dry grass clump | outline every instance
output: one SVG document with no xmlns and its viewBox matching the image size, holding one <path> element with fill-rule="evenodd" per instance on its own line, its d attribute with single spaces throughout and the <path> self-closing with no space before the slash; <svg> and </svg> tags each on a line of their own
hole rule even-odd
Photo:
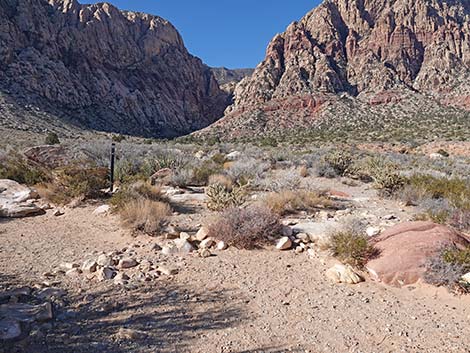
<svg viewBox="0 0 470 353">
<path fill-rule="evenodd" d="M 233 182 L 231 178 L 225 175 L 221 174 L 213 174 L 215 175 L 211 175 L 208 180 L 208 185 L 212 185 L 219 184 L 225 187 L 227 190 L 231 190 L 233 187 Z"/>
<path fill-rule="evenodd" d="M 310 211 L 319 208 L 329 208 L 334 206 L 334 202 L 327 197 L 325 193 L 313 191 L 297 190 L 299 191 L 285 190 L 278 192 L 268 194 L 264 200 L 264 204 L 273 212 L 282 216 L 288 214 L 295 213 L 301 211 Z"/>
<path fill-rule="evenodd" d="M 243 209 L 233 207 L 228 209 L 221 213 L 217 221 L 209 226 L 209 230 L 210 236 L 223 241 L 228 245 L 241 249 L 248 249 L 248 250 L 260 248 L 271 243 L 273 238 L 279 235 L 282 227 L 279 216 L 266 207 L 255 206 L 253 205 Z"/>
<path fill-rule="evenodd" d="M 126 184 L 121 187 L 121 190 L 114 194 L 109 203 L 118 211 L 124 209 L 129 202 L 142 199 L 147 200 L 153 201 L 168 202 L 167 197 L 163 193 L 160 187 L 151 185 L 147 182 L 140 181 L 130 184 Z"/>
<path fill-rule="evenodd" d="M 342 262 L 362 269 L 369 260 L 378 255 L 378 250 L 371 244 L 370 244 L 366 235 L 361 228 L 355 222 L 347 225 L 341 230 L 336 231 L 331 234 L 327 248 L 331 251 L 333 256 L 337 258 Z"/>
<path fill-rule="evenodd" d="M 120 213 L 121 218 L 124 226 L 128 227 L 135 231 L 139 231 L 154 236 L 160 234 L 161 230 L 166 224 L 168 220 L 168 217 L 171 213 L 171 209 L 169 205 L 163 202 L 146 199 L 139 199 L 135 200 L 132 200 L 123 207 Z"/>
</svg>

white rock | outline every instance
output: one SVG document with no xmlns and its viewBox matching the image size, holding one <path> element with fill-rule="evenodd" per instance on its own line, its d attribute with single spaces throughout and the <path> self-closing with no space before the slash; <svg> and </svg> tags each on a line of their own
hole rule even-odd
<svg viewBox="0 0 470 353">
<path fill-rule="evenodd" d="M 352 267 L 347 265 L 338 264 L 327 270 L 326 275 L 329 279 L 337 283 L 356 284 L 365 281 L 360 275 L 356 273 Z"/>
<path fill-rule="evenodd" d="M 366 233 L 369 237 L 373 237 L 379 235 L 381 233 L 381 229 L 377 227 L 369 227 L 366 229 Z"/>
<path fill-rule="evenodd" d="M 123 285 L 127 284 L 127 282 L 130 278 L 129 276 L 124 273 L 120 272 L 119 274 L 118 272 L 114 278 L 114 283 L 117 285 Z"/>
<path fill-rule="evenodd" d="M 434 160 L 446 158 L 441 154 L 437 153 L 431 153 L 429 156 L 429 158 Z"/>
<path fill-rule="evenodd" d="M 73 268 L 71 269 L 67 271 L 66 271 L 65 275 L 68 277 L 75 277 L 81 274 L 81 270 L 78 268 Z"/>
<path fill-rule="evenodd" d="M 83 264 L 81 269 L 82 269 L 83 272 L 87 272 L 91 273 L 96 272 L 97 268 L 98 265 L 96 261 L 92 260 L 86 260 Z"/>
<path fill-rule="evenodd" d="M 109 213 L 110 211 L 110 206 L 108 205 L 102 205 L 95 209 L 93 212 L 94 215 L 104 215 Z"/>
<path fill-rule="evenodd" d="M 217 244 L 217 249 L 220 250 L 225 250 L 229 247 L 228 246 L 224 241 L 219 241 Z"/>
<path fill-rule="evenodd" d="M 298 239 L 303 243 L 308 243 L 310 242 L 310 238 L 308 234 L 304 233 L 300 233 L 296 235 L 297 239 Z"/>
<path fill-rule="evenodd" d="M 300 246 L 299 246 L 295 248 L 295 252 L 296 254 L 300 254 L 304 252 L 304 248 L 303 248 Z"/>
<path fill-rule="evenodd" d="M 175 269 L 170 269 L 166 267 L 162 266 L 160 266 L 157 268 L 157 272 L 159 272 L 167 276 L 170 276 L 175 275 L 179 272 Z"/>
<path fill-rule="evenodd" d="M 242 153 L 238 151 L 233 151 L 226 155 L 226 159 L 229 161 L 234 161 L 238 159 L 242 156 Z"/>
<path fill-rule="evenodd" d="M 468 273 L 463 276 L 462 276 L 461 280 L 470 285 L 470 272 Z"/>
<path fill-rule="evenodd" d="M 201 151 L 197 151 L 194 156 L 196 157 L 194 158 L 200 159 L 204 158 L 205 154 L 205 152 L 200 150 Z"/>
<path fill-rule="evenodd" d="M 205 240 L 208 236 L 209 235 L 209 231 L 208 228 L 204 227 L 201 227 L 198 232 L 197 232 L 195 236 L 196 240 L 201 241 Z"/>
<path fill-rule="evenodd" d="M 187 233 L 185 232 L 181 232 L 179 236 L 179 239 L 186 240 L 186 241 L 190 240 L 191 236 Z"/>
<path fill-rule="evenodd" d="M 64 212 L 62 210 L 58 209 L 56 209 L 53 213 L 54 216 L 58 217 L 64 215 Z"/>
<path fill-rule="evenodd" d="M 186 240 L 180 239 L 175 239 L 174 242 L 177 248 L 179 253 L 186 254 L 191 252 L 195 250 L 191 243 Z"/>
<path fill-rule="evenodd" d="M 131 258 L 124 258 L 119 261 L 118 268 L 123 269 L 127 269 L 135 267 L 139 264 L 138 263 L 135 259 Z"/>
<path fill-rule="evenodd" d="M 283 251 L 284 250 L 288 250 L 292 248 L 292 242 L 288 236 L 281 238 L 278 242 L 276 246 L 276 249 Z"/>
<path fill-rule="evenodd" d="M 81 267 L 77 264 L 73 263 L 62 263 L 60 266 L 60 268 L 66 271 L 76 268 L 77 268 Z"/>
<path fill-rule="evenodd" d="M 179 253 L 179 249 L 174 244 L 170 244 L 166 246 L 163 246 L 162 249 L 162 254 L 167 255 L 174 255 Z"/>
<path fill-rule="evenodd" d="M 208 249 L 213 246 L 214 246 L 216 242 L 215 241 L 213 238 L 206 238 L 199 244 L 199 248 L 204 249 Z"/>
<path fill-rule="evenodd" d="M 206 248 L 201 248 L 203 249 L 199 249 L 198 254 L 199 252 L 199 256 L 203 258 L 207 258 L 211 256 L 212 255 L 210 251 Z"/>
<path fill-rule="evenodd" d="M 113 261 L 112 257 L 109 256 L 105 254 L 101 254 L 96 261 L 98 265 L 103 267 L 108 266 L 112 266 L 114 265 L 114 261 Z"/>
</svg>

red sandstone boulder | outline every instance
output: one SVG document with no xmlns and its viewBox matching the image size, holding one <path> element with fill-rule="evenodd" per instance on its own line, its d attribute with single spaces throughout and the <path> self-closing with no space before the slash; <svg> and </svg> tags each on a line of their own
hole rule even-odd
<svg viewBox="0 0 470 353">
<path fill-rule="evenodd" d="M 401 286 L 415 283 L 422 279 L 426 269 L 426 264 L 432 257 L 436 255 L 444 248 L 451 246 L 455 246 L 459 248 L 463 248 L 470 245 L 469 241 L 462 235 L 456 231 L 447 227 L 429 222 L 408 222 L 392 227 L 374 239 L 374 244 L 380 251 L 380 255 L 375 259 L 368 262 L 366 266 L 372 278 L 377 281 L 396 286 Z"/>
</svg>

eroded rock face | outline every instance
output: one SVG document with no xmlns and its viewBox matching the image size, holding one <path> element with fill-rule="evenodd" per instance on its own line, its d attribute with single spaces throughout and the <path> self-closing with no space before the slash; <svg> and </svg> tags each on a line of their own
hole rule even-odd
<svg viewBox="0 0 470 353">
<path fill-rule="evenodd" d="M 437 256 L 442 249 L 455 246 L 462 249 L 470 245 L 469 241 L 459 233 L 447 227 L 429 222 L 406 222 L 390 228 L 374 239 L 375 247 L 380 251 L 380 255 L 376 258 L 368 262 L 366 266 L 373 279 L 390 285 L 399 286 L 413 284 L 422 279 L 426 271 L 426 267 L 428 262 L 432 257 Z"/>
<path fill-rule="evenodd" d="M 19 101 L 23 104 L 30 104 L 50 112 L 57 117 L 92 129 L 158 136 L 171 136 L 183 134 L 207 126 L 221 116 L 228 103 L 228 95 L 221 90 L 209 68 L 188 53 L 178 32 L 168 21 L 156 16 L 118 10 L 110 4 L 81 5 L 75 0 L 0 0 L 0 94 L 10 98 L 10 103 Z"/>
<path fill-rule="evenodd" d="M 362 114 L 367 107 L 400 102 L 404 96 L 429 95 L 437 103 L 470 109 L 470 86 L 467 81 L 470 74 L 470 6 L 468 1 L 411 0 L 326 0 L 299 21 L 291 24 L 284 33 L 277 35 L 268 46 L 265 59 L 256 69 L 253 75 L 242 80 L 235 90 L 234 104 L 227 109 L 226 118 L 215 126 L 230 125 L 230 129 L 242 125 L 263 125 L 265 129 L 288 128 L 313 125 L 312 120 L 324 116 L 326 108 L 335 105 L 363 104 L 354 110 Z M 344 96 L 351 98 L 353 102 L 342 102 Z"/>
</svg>

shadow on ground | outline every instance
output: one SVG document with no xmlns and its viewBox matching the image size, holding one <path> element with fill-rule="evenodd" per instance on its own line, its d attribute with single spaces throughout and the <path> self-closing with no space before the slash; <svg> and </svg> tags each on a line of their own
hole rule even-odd
<svg viewBox="0 0 470 353">
<path fill-rule="evenodd" d="M 200 293 L 188 288 L 162 282 L 154 286 L 131 290 L 113 288 L 94 291 L 90 294 L 84 294 L 66 299 L 69 303 L 65 308 L 56 313 L 57 318 L 42 336 L 9 346 L 8 353 L 60 353 L 137 352 L 191 352 L 194 339 L 209 331 L 233 327 L 243 323 L 244 315 L 241 309 L 243 304 L 242 298 L 227 291 L 221 292 L 215 291 Z"/>
</svg>

